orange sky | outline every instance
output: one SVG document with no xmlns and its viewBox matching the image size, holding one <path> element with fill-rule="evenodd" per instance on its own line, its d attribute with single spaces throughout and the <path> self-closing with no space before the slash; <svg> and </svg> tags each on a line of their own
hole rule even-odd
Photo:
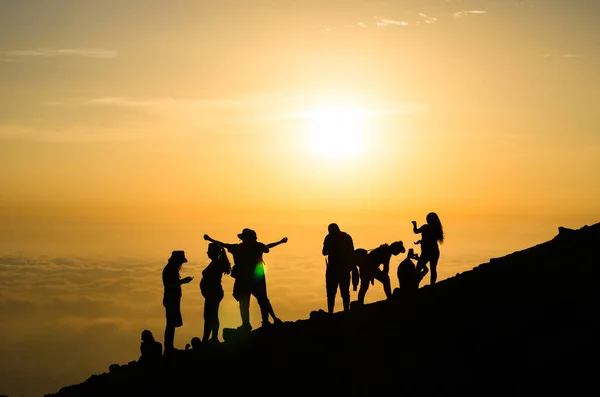
<svg viewBox="0 0 600 397">
<path fill-rule="evenodd" d="M 447 231 L 439 267 L 441 280 L 490 259 L 553 238 L 559 226 L 578 227 L 600 221 L 600 88 L 597 76 L 600 61 L 599 2 L 582 0 L 501 0 L 307 1 L 98 1 L 0 2 L 0 315 L 6 325 L 0 332 L 0 372 L 0 394 L 33 396 L 49 392 L 138 357 L 139 332 L 148 326 L 160 340 L 164 325 L 160 272 L 171 250 L 185 249 L 190 262 L 183 272 L 197 277 L 184 290 L 184 327 L 177 331 L 176 346 L 201 333 L 202 299 L 196 284 L 207 261 L 203 233 L 232 243 L 243 227 L 253 227 L 265 243 L 289 236 L 289 243 L 268 253 L 270 297 L 279 316 L 288 321 L 307 317 L 310 311 L 325 306 L 324 259 L 319 252 L 329 222 L 336 222 L 354 237 L 357 247 L 370 248 L 399 238 L 412 248 L 411 219 L 423 224 L 426 213 L 437 211 Z M 231 295 L 221 305 L 222 326 L 239 326 L 239 316 Z M 377 285 L 366 294 L 368 303 L 384 297 Z M 27 381 L 34 372 L 46 374 L 35 385 Z M 224 279 L 224 290 L 231 290 L 231 279 Z"/>
</svg>

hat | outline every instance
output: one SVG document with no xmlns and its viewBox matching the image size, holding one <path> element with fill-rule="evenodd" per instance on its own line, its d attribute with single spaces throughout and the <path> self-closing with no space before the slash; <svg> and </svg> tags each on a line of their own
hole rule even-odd
<svg viewBox="0 0 600 397">
<path fill-rule="evenodd" d="M 247 228 L 244 228 L 242 232 L 243 233 L 241 233 L 237 235 L 239 239 L 243 241 L 250 240 L 257 240 L 257 236 L 255 231 L 251 229 Z"/>
<path fill-rule="evenodd" d="M 177 250 L 172 252 L 171 257 L 169 260 L 171 262 L 175 262 L 186 263 L 187 261 L 185 254 L 183 250 Z"/>
</svg>

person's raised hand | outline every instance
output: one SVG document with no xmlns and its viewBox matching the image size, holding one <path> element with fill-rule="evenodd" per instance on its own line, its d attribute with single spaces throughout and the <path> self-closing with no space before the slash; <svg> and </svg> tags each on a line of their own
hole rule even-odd
<svg viewBox="0 0 600 397">
<path fill-rule="evenodd" d="M 207 234 L 204 234 L 203 238 L 205 239 L 203 240 L 208 240 L 206 241 L 210 240 L 210 238 Z"/>
<path fill-rule="evenodd" d="M 413 220 L 414 221 L 411 221 L 412 224 L 416 226 L 416 224 L 417 222 Z"/>
<path fill-rule="evenodd" d="M 289 238 L 285 237 L 280 241 L 283 243 L 287 243 L 288 239 Z"/>
</svg>

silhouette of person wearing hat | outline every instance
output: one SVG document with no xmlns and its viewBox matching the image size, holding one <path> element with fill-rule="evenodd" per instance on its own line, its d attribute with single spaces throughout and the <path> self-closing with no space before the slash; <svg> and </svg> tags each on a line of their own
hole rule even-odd
<svg viewBox="0 0 600 397">
<path fill-rule="evenodd" d="M 172 352 L 174 349 L 175 328 L 183 326 L 180 306 L 182 294 L 181 285 L 186 284 L 192 281 L 193 277 L 180 278 L 180 271 L 182 264 L 187 262 L 184 251 L 173 251 L 172 254 L 163 270 L 162 275 L 163 284 L 164 288 L 163 305 L 166 311 L 166 325 L 164 339 L 164 348 L 165 354 Z"/>
<path fill-rule="evenodd" d="M 246 228 L 237 237 L 243 242 L 236 244 L 225 243 L 212 239 L 208 235 L 204 235 L 205 240 L 218 244 L 225 248 L 232 254 L 234 261 L 234 266 L 231 272 L 231 276 L 235 278 L 233 293 L 234 298 L 239 302 L 242 324 L 238 329 L 248 331 L 252 329 L 250 322 L 249 306 L 251 294 L 255 297 L 260 307 L 263 325 L 269 325 L 269 315 L 272 316 L 275 322 L 281 322 L 276 316 L 267 296 L 266 287 L 266 281 L 264 269 L 263 254 L 269 252 L 271 248 L 283 243 L 287 242 L 287 238 L 268 245 L 257 241 L 256 231 Z"/>
<path fill-rule="evenodd" d="M 335 298 L 339 287 L 342 298 L 344 311 L 350 309 L 350 284 L 352 268 L 354 267 L 352 259 L 354 251 L 354 246 L 353 241 L 350 235 L 340 230 L 337 224 L 333 223 L 328 226 L 328 234 L 324 240 L 322 254 L 328 257 L 326 261 L 326 287 L 328 310 L 330 314 L 334 312 Z"/>
</svg>

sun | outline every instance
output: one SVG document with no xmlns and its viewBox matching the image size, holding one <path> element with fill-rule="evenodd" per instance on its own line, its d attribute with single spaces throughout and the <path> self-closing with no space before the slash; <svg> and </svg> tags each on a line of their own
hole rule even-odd
<svg viewBox="0 0 600 397">
<path fill-rule="evenodd" d="M 355 157 L 363 153 L 365 149 L 366 120 L 369 113 L 364 109 L 349 107 L 330 107 L 325 106 L 316 108 L 309 112 L 307 116 L 310 120 L 309 141 L 310 149 L 313 155 L 324 157 L 336 158 L 347 157 Z"/>
</svg>

